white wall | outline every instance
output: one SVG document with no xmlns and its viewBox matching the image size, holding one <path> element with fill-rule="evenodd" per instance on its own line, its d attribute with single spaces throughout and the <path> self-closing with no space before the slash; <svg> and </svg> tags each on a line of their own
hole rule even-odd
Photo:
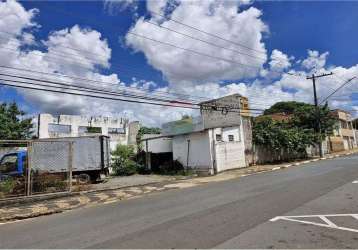
<svg viewBox="0 0 358 250">
<path fill-rule="evenodd" d="M 183 166 L 187 166 L 188 146 L 188 140 L 190 140 L 188 164 L 191 168 L 199 170 L 205 170 L 209 171 L 212 169 L 212 165 L 210 149 L 209 131 L 207 130 L 201 132 L 197 132 L 186 135 L 182 135 L 174 136 L 172 141 L 173 149 L 173 160 L 178 160 Z"/>
<path fill-rule="evenodd" d="M 165 137 L 161 138 L 149 140 L 148 141 L 148 152 L 155 153 L 164 153 L 171 152 L 173 151 L 172 146 L 172 138 L 168 138 Z M 141 139 L 154 138 L 162 135 L 159 134 L 144 134 Z M 146 141 L 143 141 L 142 144 L 144 151 L 146 151 Z"/>
<path fill-rule="evenodd" d="M 132 133 L 137 133 L 139 128 L 138 122 L 129 123 L 128 119 L 111 117 L 104 117 L 100 116 L 96 117 L 79 116 L 73 115 L 67 115 L 53 116 L 50 114 L 40 114 L 38 120 L 39 118 L 39 129 L 38 134 L 39 138 L 64 137 L 75 137 L 83 135 L 79 133 L 79 127 L 84 126 L 101 127 L 102 135 L 110 136 L 110 146 L 113 151 L 117 144 L 122 144 L 127 145 L 128 143 L 130 130 L 129 128 L 132 124 Z M 70 133 L 65 133 L 54 135 L 49 134 L 49 124 L 53 124 L 68 125 L 71 127 Z M 108 128 L 113 128 L 122 129 L 125 133 L 112 134 L 108 133 Z M 132 135 L 133 139 L 136 135 Z"/>
<path fill-rule="evenodd" d="M 221 172 L 226 170 L 246 167 L 245 155 L 244 152 L 245 148 L 243 143 L 239 141 L 235 141 L 237 142 L 217 142 L 215 145 L 215 152 L 216 164 L 217 172 Z"/>
<path fill-rule="evenodd" d="M 236 126 L 238 127 L 227 127 L 222 129 L 222 140 L 225 142 L 229 142 L 229 135 L 233 135 L 234 137 L 234 141 L 241 141 L 240 128 L 240 127 Z"/>
<path fill-rule="evenodd" d="M 246 167 L 245 152 L 244 136 L 242 126 L 236 126 L 232 127 L 226 127 L 221 129 L 222 141 L 215 141 L 215 158 L 216 168 L 217 172 L 221 172 L 226 170 L 239 168 Z M 234 135 L 234 141 L 229 141 L 229 135 Z M 219 133 L 219 129 L 214 129 L 214 134 Z"/>
<path fill-rule="evenodd" d="M 246 167 L 244 138 L 241 126 L 235 126 L 237 127 L 215 128 L 206 130 L 202 132 L 197 132 L 186 135 L 182 135 L 174 136 L 172 141 L 173 153 L 173 160 L 179 160 L 185 167 L 187 163 L 188 140 L 190 140 L 189 153 L 189 166 L 194 169 L 199 170 L 205 170 L 210 173 L 214 173 L 214 164 L 218 173 L 226 170 Z M 216 141 L 216 134 L 222 134 L 222 141 Z M 229 135 L 234 135 L 234 141 L 230 142 L 229 139 Z"/>
</svg>

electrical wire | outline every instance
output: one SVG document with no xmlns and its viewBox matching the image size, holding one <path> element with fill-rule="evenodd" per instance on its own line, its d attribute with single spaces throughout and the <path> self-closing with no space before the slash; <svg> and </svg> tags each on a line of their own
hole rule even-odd
<svg viewBox="0 0 358 250">
<path fill-rule="evenodd" d="M 351 78 L 346 81 L 337 88 L 330 94 L 322 100 L 319 104 L 320 105 L 330 98 L 332 96 L 337 92 L 347 85 L 348 84 L 357 77 L 352 77 L 354 78 Z"/>
<path fill-rule="evenodd" d="M 214 59 L 228 62 L 232 63 L 246 67 L 250 67 L 254 68 L 261 69 L 261 67 L 250 65 L 245 64 L 235 61 L 228 59 L 223 58 L 210 55 L 190 49 L 181 47 L 173 44 L 161 41 L 141 35 L 142 34 L 137 34 L 131 31 L 128 31 L 127 34 L 130 34 L 136 36 L 141 37 L 148 40 L 154 41 L 161 44 L 166 45 L 190 52 L 194 54 L 201 55 L 201 56 L 210 57 Z M 91 19 L 86 18 L 82 16 L 79 16 L 75 14 L 68 11 L 65 11 L 58 8 L 54 8 L 54 6 L 51 6 L 54 11 L 60 13 L 77 18 L 87 21 L 89 20 L 92 21 Z M 281 73 L 279 74 L 283 73 L 294 76 L 302 77 L 301 75 L 290 73 L 289 72 L 273 71 L 274 72 Z M 112 27 L 116 27 L 116 26 L 112 24 L 108 24 L 106 25 L 111 25 Z"/>
<path fill-rule="evenodd" d="M 147 102 L 129 99 L 113 98 L 113 94 L 101 91 L 90 91 L 86 88 L 82 89 L 79 89 L 73 86 L 70 89 L 70 86 L 65 86 L 67 87 L 61 86 L 61 87 L 49 85 L 38 83 L 33 83 L 31 82 L 8 79 L 1 78 L 0 80 L 7 82 L 17 83 L 30 85 L 44 87 L 48 89 L 43 89 L 17 85 L 5 83 L 0 83 L 1 84 L 6 86 L 10 86 L 24 88 L 39 90 L 52 92 L 66 94 L 71 94 L 84 96 L 91 97 L 102 98 L 111 100 L 115 100 L 127 102 L 131 102 L 145 104 L 157 105 L 162 106 L 182 108 L 196 109 L 200 109 L 200 107 L 193 107 L 200 104 L 191 104 L 190 103 L 191 107 L 174 105 L 173 103 L 164 103 L 169 101 L 165 100 L 158 100 L 163 103 L 159 103 Z M 206 105 L 204 103 L 204 107 L 212 108 L 213 107 L 217 109 L 229 109 L 228 112 L 234 112 L 234 109 L 231 109 L 224 106 L 218 106 L 210 104 Z M 247 110 L 258 112 L 264 111 L 261 109 L 245 109 L 241 111 L 249 111 Z M 87 93 L 94 93 L 101 94 L 107 96 L 100 96 L 96 95 L 88 94 Z M 66 92 L 62 90 L 78 91 L 76 92 Z M 133 98 L 139 99 L 136 97 L 130 97 Z M 240 114 L 240 108 L 238 112 Z M 15 75 L 11 77 L 16 77 Z M 32 79 L 35 80 L 37 79 Z M 177 103 L 180 104 L 182 103 Z"/>
</svg>

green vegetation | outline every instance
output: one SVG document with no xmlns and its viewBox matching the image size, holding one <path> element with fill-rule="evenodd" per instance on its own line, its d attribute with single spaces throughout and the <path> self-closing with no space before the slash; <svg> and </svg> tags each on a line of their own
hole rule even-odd
<svg viewBox="0 0 358 250">
<path fill-rule="evenodd" d="M 144 127 L 140 127 L 138 134 L 140 135 L 149 134 L 159 134 L 161 133 L 161 129 L 157 127 L 148 127 L 142 126 Z"/>
<path fill-rule="evenodd" d="M 147 172 L 144 166 L 140 164 L 139 164 L 135 161 L 136 155 L 133 146 L 121 145 L 117 145 L 116 149 L 112 152 L 112 156 L 114 159 L 112 165 L 115 175 L 123 176 L 127 176 L 139 173 L 140 174 L 146 174 Z"/>
<path fill-rule="evenodd" d="M 7 179 L 1 181 L 0 184 L 0 198 L 4 198 L 6 194 L 7 195 L 12 193 L 16 185 L 16 181 L 15 180 L 11 178 L 7 178 Z"/>
<path fill-rule="evenodd" d="M 312 105 L 306 103 L 293 101 L 288 101 L 286 102 L 278 102 L 273 105 L 268 109 L 265 110 L 263 114 L 266 115 L 268 115 L 278 113 L 284 113 L 288 115 L 292 114 L 296 112 L 300 109 L 304 107 L 311 107 Z"/>
<path fill-rule="evenodd" d="M 102 131 L 101 127 L 93 127 L 89 126 L 88 128 L 87 126 L 87 133 L 102 133 Z"/>
<path fill-rule="evenodd" d="M 31 119 L 22 119 L 26 114 L 24 111 L 20 110 L 15 102 L 7 104 L 8 103 L 2 103 L 0 106 L 0 138 L 4 140 L 8 140 L 25 139 L 29 138 L 31 134 L 31 130 L 32 126 Z"/>
<path fill-rule="evenodd" d="M 314 145 L 324 139 L 324 136 L 330 134 L 335 123 L 335 119 L 331 116 L 330 111 L 327 105 L 318 108 L 318 113 L 315 106 L 309 104 L 296 102 L 278 102 L 263 113 L 266 115 L 277 113 L 284 113 L 291 116 L 290 118 L 284 121 L 276 121 L 268 116 L 255 119 L 253 127 L 253 139 L 255 144 L 263 146 L 272 149 L 275 154 L 283 150 L 292 154 L 305 154 L 305 150 L 307 146 Z M 321 125 L 321 139 L 315 131 L 315 125 L 317 115 L 320 115 Z"/>
</svg>

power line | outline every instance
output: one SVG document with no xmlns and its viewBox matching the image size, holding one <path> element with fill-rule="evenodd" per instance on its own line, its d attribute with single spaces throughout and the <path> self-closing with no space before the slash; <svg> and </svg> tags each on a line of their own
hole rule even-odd
<svg viewBox="0 0 358 250">
<path fill-rule="evenodd" d="M 147 102 L 135 100 L 109 97 L 107 96 L 113 96 L 113 94 L 103 92 L 99 92 L 89 91 L 85 88 L 83 90 L 66 87 L 60 87 L 49 85 L 39 83 L 35 83 L 24 81 L 5 79 L 1 78 L 0 80 L 7 82 L 10 82 L 24 84 L 49 88 L 61 89 L 61 90 L 45 89 L 36 88 L 27 86 L 21 86 L 12 84 L 4 83 L 0 83 L 1 84 L 6 86 L 10 86 L 30 89 L 37 90 L 47 91 L 52 92 L 64 94 L 71 94 L 89 97 L 102 98 L 112 100 L 116 100 L 126 102 L 130 102 L 144 104 L 148 104 L 162 106 L 181 108 L 194 109 L 201 109 L 193 106 L 199 106 L 199 104 L 191 104 L 190 103 L 191 107 L 185 106 L 178 106 L 171 103 L 164 103 L 168 100 L 160 100 L 161 103 Z M 203 105 L 209 108 L 224 109 L 229 109 L 228 112 L 234 112 L 234 109 L 223 106 L 218 106 L 208 104 L 210 105 Z M 264 111 L 261 109 L 243 109 L 244 112 L 250 111 L 255 112 L 259 112 Z M 108 95 L 106 96 L 101 96 L 89 94 L 86 93 L 94 93 Z M 62 90 L 64 90 L 77 91 L 76 93 L 72 92 L 66 92 Z M 139 99 L 135 97 L 131 97 L 129 98 Z M 238 112 L 240 114 L 240 108 Z M 181 103 L 179 102 L 174 102 L 175 103 Z"/>
<path fill-rule="evenodd" d="M 259 53 L 266 54 L 266 51 L 260 50 L 255 49 L 243 44 L 229 40 L 212 33 L 205 31 L 193 26 L 187 24 L 171 18 L 160 14 L 156 12 L 152 11 L 150 12 L 155 15 L 160 16 L 166 19 L 179 24 L 183 26 L 187 27 L 200 32 L 202 33 L 216 38 L 227 42 L 241 47 L 245 48 L 249 50 L 255 51 Z"/>
<path fill-rule="evenodd" d="M 195 96 L 189 96 L 192 97 L 190 100 L 195 100 L 192 98 L 201 98 L 199 99 L 207 100 L 207 97 Z M 188 96 L 190 95 L 176 94 L 178 93 L 166 92 L 173 95 L 182 96 Z M 56 58 L 57 60 L 57 57 L 46 55 L 47 58 Z M 82 68 L 93 70 L 92 69 L 86 65 L 85 66 L 87 66 Z M 258 93 L 257 91 L 251 90 L 250 92 Z M 61 56 L 61 59 L 63 59 L 62 55 L 61 55 L 57 53 L 55 54 Z M 43 55 L 33 54 L 36 56 L 41 56 Z M 250 103 L 258 103 L 256 102 L 250 101 Z M 123 68 L 124 67 L 120 67 L 121 71 Z M 18 52 L 17 50 L 13 50 L 13 51 Z M 74 63 L 78 63 L 78 59 L 77 61 Z M 87 82 L 90 79 L 86 79 Z M 130 88 L 130 86 L 127 86 L 127 88 Z M 68 58 L 65 59 L 68 60 Z M 114 65 L 113 62 L 112 65 Z M 250 95 L 249 93 L 248 97 Z M 73 62 L 75 61 L 70 61 Z M 85 64 L 80 64 L 83 65 Z M 109 83 L 112 84 L 114 83 Z M 66 47 L 65 45 L 64 47 Z M 71 55 L 73 55 L 72 53 Z M 78 56 L 77 54 L 76 56 Z M 123 74 L 122 72 L 121 74 Z M 87 61 L 86 62 L 87 64 Z"/>
<path fill-rule="evenodd" d="M 357 77 L 353 77 L 351 78 L 346 81 L 341 85 L 337 88 L 330 94 L 326 97 L 320 102 L 320 105 L 327 100 L 333 95 L 349 83 Z"/>
<path fill-rule="evenodd" d="M 97 93 L 109 94 L 117 96 L 127 97 L 131 97 L 141 99 L 157 101 L 161 101 L 174 102 L 175 100 L 166 99 L 162 99 L 158 98 L 145 96 L 122 92 L 118 93 L 119 92 L 105 90 L 96 88 L 92 88 L 81 86 L 75 86 L 70 84 L 66 84 L 66 82 L 59 82 L 51 81 L 43 79 L 39 79 L 28 77 L 21 76 L 17 76 L 6 74 L 0 72 L 0 76 L 4 76 L 8 77 L 17 78 L 34 81 L 38 81 L 52 84 L 67 87 L 71 89 L 78 90 L 84 89 L 90 92 Z M 192 103 L 184 102 L 183 103 L 192 105 L 196 105 L 198 104 Z"/>
<path fill-rule="evenodd" d="M 46 72 L 33 70 L 26 68 L 11 67 L 9 66 L 0 65 L 0 68 L 11 69 L 11 70 L 20 71 L 24 71 L 43 75 L 47 75 L 57 77 L 62 77 L 74 80 L 85 81 L 87 85 L 89 83 L 87 82 L 98 83 L 112 86 L 117 83 L 111 82 L 107 82 L 101 81 L 85 78 L 77 77 L 63 74 L 59 74 Z M 172 92 L 166 91 L 161 91 L 157 90 L 156 93 L 170 94 L 173 96 L 193 97 L 196 97 L 194 96 L 187 95 L 185 94 Z M 128 86 L 123 87 L 118 85 L 117 85 L 118 88 L 126 88 L 145 92 L 148 90 L 139 88 Z M 203 98 L 207 99 L 207 97 L 199 97 L 205 99 Z M 191 100 L 189 99 L 183 99 L 186 100 Z"/>
<path fill-rule="evenodd" d="M 190 35 L 162 25 L 148 20 L 144 20 L 144 22 L 148 23 L 154 26 L 156 26 L 162 29 L 164 29 L 177 34 L 187 37 L 194 40 L 202 42 L 217 48 L 223 49 L 229 51 L 231 51 L 238 54 L 250 57 L 256 59 L 264 60 L 265 61 L 267 60 L 266 53 L 265 51 L 264 55 L 265 53 L 265 57 L 260 57 L 252 54 L 248 54 L 238 50 L 229 48 L 222 46 L 216 44 L 200 38 Z M 279 58 L 273 57 L 271 57 L 272 59 L 283 62 L 283 60 Z M 283 63 L 279 63 L 277 64 L 285 66 L 284 65 Z"/>
<path fill-rule="evenodd" d="M 97 57 L 101 57 L 106 58 L 101 54 L 95 53 L 91 51 L 79 49 L 67 46 L 65 46 L 61 44 L 56 44 L 56 46 L 66 48 L 74 51 L 83 52 L 94 55 Z M 0 31 L 0 33 L 3 33 L 8 35 L 8 37 L 18 36 L 17 34 L 9 32 L 4 31 Z M 33 41 L 37 43 L 36 39 L 33 38 L 33 37 L 29 37 L 26 39 L 31 39 L 29 40 Z M 44 45 L 46 45 L 43 42 L 41 43 Z"/>
<path fill-rule="evenodd" d="M 247 67 L 259 69 L 261 69 L 263 68 L 258 66 L 252 65 L 250 65 L 242 63 L 232 60 L 220 57 L 214 56 L 204 53 L 191 49 L 181 47 L 170 43 L 157 40 L 149 37 L 134 33 L 135 32 L 128 31 L 127 34 L 130 34 L 139 37 L 158 43 L 172 47 L 182 50 L 190 52 L 194 54 L 195 54 L 211 58 L 218 60 L 224 61 L 242 66 Z M 300 75 L 295 74 L 287 72 L 283 72 L 274 70 L 270 70 L 273 72 L 286 74 L 294 76 L 299 76 L 300 78 Z"/>
<path fill-rule="evenodd" d="M 199 97 L 199 99 L 206 100 L 209 98 L 201 96 L 196 96 L 167 91 L 157 91 L 155 92 L 169 94 L 177 96 L 188 97 L 183 100 L 187 100 L 196 101 Z M 66 77 L 67 77 L 78 80 L 83 80 L 87 82 L 89 81 L 92 82 L 103 83 L 113 85 L 114 83 L 100 81 L 96 81 L 91 79 L 74 77 L 75 76 L 68 76 L 62 74 L 59 76 Z M 55 75 L 47 72 L 42 72 L 21 68 L 21 70 L 25 70 L 42 74 Z M 139 88 L 128 86 L 124 87 L 127 88 L 131 88 L 137 90 L 146 91 L 144 90 Z M 85 66 L 80 66 L 83 68 L 92 70 L 93 69 L 87 66 L 88 65 L 80 64 Z M 55 59 L 57 59 L 57 57 L 51 56 L 46 55 L 46 58 Z M 32 54 L 35 56 L 44 56 L 41 54 Z M 261 92 L 254 91 L 250 91 L 258 94 Z M 73 61 L 69 61 L 73 62 L 78 64 L 78 62 Z M 18 52 L 17 50 L 13 50 L 14 52 Z M 34 51 L 40 53 L 42 53 L 39 51 Z M 14 67 L 10 67 L 8 68 L 13 68 L 14 70 Z M 1 67 L 6 67 L 4 66 L 0 66 Z M 60 58 L 63 59 L 63 57 Z"/>
<path fill-rule="evenodd" d="M 223 58 L 209 55 L 195 50 L 184 48 L 181 47 L 173 44 L 161 41 L 138 34 L 135 33 L 131 31 L 128 31 L 127 34 L 130 34 L 136 36 L 162 44 L 163 44 L 193 53 L 199 55 L 212 58 L 218 60 L 224 61 L 232 63 L 246 67 L 250 67 L 254 68 L 261 69 L 262 67 L 251 65 L 244 64 L 239 62 L 228 59 Z M 92 20 L 81 16 L 79 16 L 68 11 L 60 10 L 59 8 L 55 8 L 51 6 L 54 11 L 57 12 L 71 16 L 84 20 Z M 271 70 L 272 72 L 283 73 L 290 75 L 302 77 L 299 75 L 293 74 L 293 73 L 277 71 Z M 113 27 L 117 27 L 112 24 L 108 24 Z"/>
<path fill-rule="evenodd" d="M 199 38 L 180 32 L 170 28 L 164 26 L 151 21 L 145 20 L 145 22 L 163 29 L 176 33 L 194 40 L 202 42 L 215 47 L 230 51 L 243 55 L 258 59 L 265 60 L 266 62 L 266 58 L 262 57 L 258 57 L 253 55 L 244 53 L 240 51 L 215 44 Z"/>
<path fill-rule="evenodd" d="M 85 78 L 83 78 L 72 76 L 62 74 L 58 74 L 40 71 L 37 71 L 26 68 L 12 67 L 8 66 L 0 65 L 0 69 L 1 68 L 18 71 L 22 71 L 43 75 L 47 75 L 52 77 L 62 78 L 62 77 L 78 81 L 84 81 L 86 85 L 90 82 L 95 83 L 104 84 L 111 87 L 115 86 L 121 89 L 132 89 L 135 91 L 143 91 L 143 92 L 148 94 L 153 95 L 160 97 L 172 97 L 181 96 L 185 97 L 179 100 L 194 100 L 195 102 L 195 97 L 201 98 L 207 100 L 208 100 L 208 97 L 203 97 L 190 95 L 179 93 L 166 91 L 162 91 L 156 90 L 154 94 L 152 93 L 154 92 L 147 92 L 148 90 L 129 86 L 123 87 L 118 85 L 114 85 L 117 83 L 111 82 L 107 82 L 101 81 Z M 259 104 L 260 106 L 263 102 L 255 101 L 257 102 L 250 100 L 251 97 L 255 98 L 260 96 L 261 92 L 258 90 L 250 90 L 250 94 L 247 95 L 249 98 L 250 103 L 255 104 Z M 274 93 L 270 93 L 270 96 L 274 96 L 278 98 L 282 96 Z M 184 98 L 188 96 L 190 98 Z M 163 93 L 162 95 L 159 93 Z M 127 91 L 129 90 L 124 90 Z"/>
</svg>

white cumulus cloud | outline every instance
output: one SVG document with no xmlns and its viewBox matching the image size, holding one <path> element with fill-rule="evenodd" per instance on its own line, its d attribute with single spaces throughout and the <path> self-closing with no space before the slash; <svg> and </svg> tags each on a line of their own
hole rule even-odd
<svg viewBox="0 0 358 250">
<path fill-rule="evenodd" d="M 126 43 L 136 51 L 143 52 L 151 65 L 162 72 L 172 85 L 184 81 L 201 83 L 207 81 L 226 79 L 237 79 L 256 76 L 267 58 L 264 44 L 261 40 L 264 33 L 269 30 L 260 18 L 262 14 L 260 10 L 253 7 L 240 11 L 237 3 L 230 1 L 210 1 L 202 2 L 194 1 L 178 1 L 178 5 L 170 12 L 170 18 L 191 25 L 234 42 L 250 46 L 253 50 L 249 52 L 241 47 L 241 49 L 235 45 L 204 34 L 171 21 L 154 15 L 148 21 L 210 42 L 227 49 L 220 49 L 169 31 L 148 23 L 143 17 L 138 20 L 127 35 Z M 212 56 L 227 59 L 225 61 L 203 56 L 177 48 L 161 44 L 132 34 L 133 33 L 147 37 Z M 147 5 L 156 11 L 165 9 L 165 1 L 151 2 Z M 243 55 L 242 53 L 251 54 L 256 58 Z M 246 67 L 241 64 L 249 65 L 254 67 Z M 254 51 L 263 51 L 260 54 Z"/>
</svg>

